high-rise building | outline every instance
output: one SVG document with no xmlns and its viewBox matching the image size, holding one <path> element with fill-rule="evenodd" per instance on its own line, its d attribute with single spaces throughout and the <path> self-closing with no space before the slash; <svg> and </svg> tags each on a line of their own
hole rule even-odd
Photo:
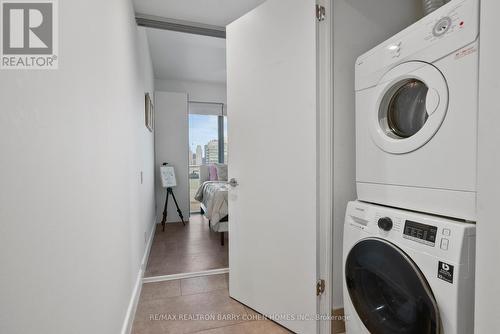
<svg viewBox="0 0 500 334">
<path fill-rule="evenodd" d="M 205 163 L 207 164 L 218 163 L 220 162 L 219 157 L 219 144 L 218 140 L 212 140 L 207 144 L 205 146 Z M 227 140 L 225 140 L 224 143 L 224 163 L 227 163 L 228 159 L 228 149 Z"/>
<path fill-rule="evenodd" d="M 206 163 L 208 164 L 217 163 L 219 162 L 218 149 L 218 140 L 212 140 L 206 145 L 205 146 L 205 153 Z"/>
<path fill-rule="evenodd" d="M 195 164 L 195 157 L 190 147 L 189 150 L 189 165 L 191 165 Z"/>
<path fill-rule="evenodd" d="M 203 151 L 201 145 L 198 145 L 196 149 L 196 154 L 195 163 L 196 165 L 200 165 L 203 164 Z"/>
</svg>

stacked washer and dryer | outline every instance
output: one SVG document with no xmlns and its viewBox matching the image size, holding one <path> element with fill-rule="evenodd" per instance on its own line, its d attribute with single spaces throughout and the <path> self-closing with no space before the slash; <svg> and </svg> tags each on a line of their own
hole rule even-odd
<svg viewBox="0 0 500 334">
<path fill-rule="evenodd" d="M 352 202 L 347 207 L 344 234 L 344 298 L 347 334 L 472 334 L 474 325 L 475 231 L 476 209 L 476 176 L 479 50 L 479 0 L 453 0 L 357 59 L 356 66 L 356 178 L 358 201 Z"/>
</svg>

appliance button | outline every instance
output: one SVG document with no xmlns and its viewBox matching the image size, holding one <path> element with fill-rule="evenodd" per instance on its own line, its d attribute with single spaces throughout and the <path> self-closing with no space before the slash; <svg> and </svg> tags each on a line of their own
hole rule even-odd
<svg viewBox="0 0 500 334">
<path fill-rule="evenodd" d="M 393 223 L 391 219 L 392 218 L 386 217 L 382 218 L 381 217 L 378 221 L 378 224 L 379 228 L 385 231 L 389 231 L 391 230 L 393 226 Z"/>
<path fill-rule="evenodd" d="M 441 242 L 440 248 L 443 250 L 448 250 L 449 242 L 449 240 L 444 238 L 443 239 L 442 237 Z"/>
<path fill-rule="evenodd" d="M 451 234 L 451 230 L 447 228 L 445 228 L 442 230 L 442 234 L 445 236 L 450 236 Z"/>
<path fill-rule="evenodd" d="M 433 29 L 433 35 L 436 37 L 440 37 L 444 35 L 449 30 L 452 25 L 452 21 L 450 17 L 443 17 L 436 23 Z"/>
</svg>

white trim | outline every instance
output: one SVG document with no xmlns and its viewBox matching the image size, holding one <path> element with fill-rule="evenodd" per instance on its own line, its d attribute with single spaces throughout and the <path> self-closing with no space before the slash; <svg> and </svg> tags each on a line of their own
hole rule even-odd
<svg viewBox="0 0 500 334">
<path fill-rule="evenodd" d="M 332 80 L 333 73 L 332 64 L 332 30 L 333 17 L 331 0 L 317 0 L 318 4 L 325 7 L 327 15 L 326 19 L 318 24 L 317 36 L 318 70 L 318 149 L 318 237 L 317 270 L 318 278 L 325 280 L 325 292 L 318 299 L 318 314 L 330 316 L 332 311 L 332 279 L 333 261 L 332 256 L 333 226 L 333 114 L 332 93 L 333 89 Z M 328 317 L 324 320 L 320 320 L 318 326 L 318 334 L 331 334 L 331 322 Z"/>
<path fill-rule="evenodd" d="M 122 327 L 121 334 L 130 334 L 132 330 L 132 327 L 136 312 L 139 299 L 141 293 L 144 274 L 151 248 L 157 224 L 155 222 L 152 227 L 139 270 L 136 281 L 127 310 L 123 325 Z"/>
<path fill-rule="evenodd" d="M 175 274 L 169 275 L 160 276 L 148 277 L 143 278 L 143 283 L 149 283 L 167 281 L 183 279 L 196 277 L 216 275 L 229 273 L 229 268 L 223 268 L 221 269 L 216 269 L 204 271 L 188 273 Z"/>
</svg>

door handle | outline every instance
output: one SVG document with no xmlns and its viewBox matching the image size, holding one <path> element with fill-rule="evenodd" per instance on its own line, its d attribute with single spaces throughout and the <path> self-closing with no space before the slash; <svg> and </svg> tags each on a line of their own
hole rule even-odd
<svg viewBox="0 0 500 334">
<path fill-rule="evenodd" d="M 235 187 L 239 185 L 236 179 L 235 178 L 231 178 L 228 182 L 228 183 L 231 187 Z"/>
</svg>

